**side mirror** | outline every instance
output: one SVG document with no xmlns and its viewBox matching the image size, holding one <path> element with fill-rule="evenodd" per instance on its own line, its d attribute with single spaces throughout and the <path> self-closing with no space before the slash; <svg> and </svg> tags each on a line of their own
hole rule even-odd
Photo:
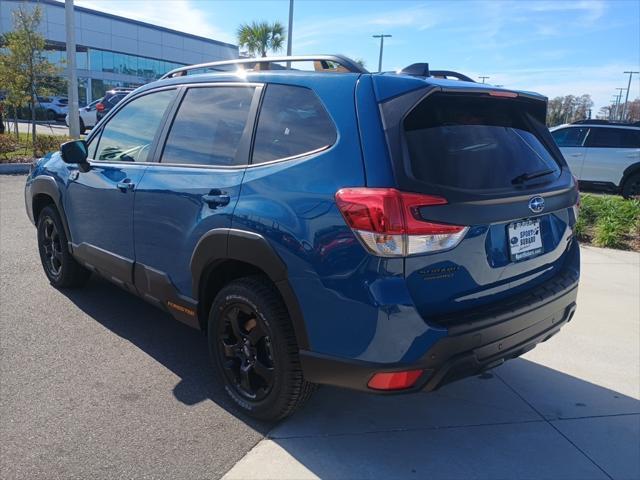
<svg viewBox="0 0 640 480">
<path fill-rule="evenodd" d="M 73 140 L 68 142 L 63 143 L 60 148 L 62 159 L 65 163 L 72 164 L 77 164 L 80 170 L 84 172 L 88 171 L 90 168 L 90 163 L 87 161 L 88 155 L 87 143 L 83 140 Z"/>
</svg>

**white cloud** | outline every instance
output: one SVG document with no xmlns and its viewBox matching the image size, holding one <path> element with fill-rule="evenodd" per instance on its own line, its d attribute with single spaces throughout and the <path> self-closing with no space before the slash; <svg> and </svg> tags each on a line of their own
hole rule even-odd
<svg viewBox="0 0 640 480">
<path fill-rule="evenodd" d="M 490 82 L 514 89 L 534 91 L 551 98 L 570 94 L 575 95 L 590 94 L 594 103 L 593 112 L 594 116 L 602 106 L 610 104 L 612 95 L 617 92 L 614 88 L 628 84 L 622 71 L 629 70 L 625 64 L 610 64 L 597 67 L 578 66 L 563 68 L 539 68 L 504 70 L 500 73 L 492 76 Z M 640 82 L 636 77 L 631 87 L 629 98 L 634 99 L 640 97 Z M 472 72 L 473 76 L 477 76 L 477 73 Z"/>
<path fill-rule="evenodd" d="M 393 29 L 401 27 L 413 27 L 418 30 L 423 30 L 439 24 L 439 16 L 434 9 L 423 6 L 412 6 L 408 8 L 395 9 L 373 14 L 366 13 L 347 16 L 335 16 L 315 19 L 311 21 L 301 21 L 294 28 L 294 44 L 297 51 L 308 47 L 322 44 L 327 35 L 338 36 L 347 32 L 349 33 L 360 32 L 364 34 L 375 34 L 384 29 L 384 33 L 393 33 Z"/>
<path fill-rule="evenodd" d="M 235 43 L 233 32 L 217 27 L 207 20 L 207 16 L 204 10 L 200 9 L 189 0 L 128 0 L 124 1 L 110 0 L 75 0 L 76 5 L 93 9 L 176 30 L 231 43 Z"/>
</svg>

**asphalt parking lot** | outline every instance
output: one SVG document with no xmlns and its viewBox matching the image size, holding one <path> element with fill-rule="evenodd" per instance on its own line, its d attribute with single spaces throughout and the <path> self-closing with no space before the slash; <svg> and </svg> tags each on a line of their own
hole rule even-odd
<svg viewBox="0 0 640 480">
<path fill-rule="evenodd" d="M 524 356 L 486 374 L 456 383 L 431 394 L 381 397 L 322 387 L 307 406 L 291 418 L 276 425 L 257 423 L 238 415 L 209 374 L 205 338 L 146 303 L 97 278 L 81 291 L 61 292 L 50 287 L 39 267 L 34 229 L 25 215 L 22 194 L 25 176 L 0 176 L 0 475 L 3 479 L 34 478 L 221 478 L 237 479 L 256 478 L 511 478 L 640 479 L 640 254 L 583 247 L 583 273 L 577 314 L 559 335 Z"/>
</svg>

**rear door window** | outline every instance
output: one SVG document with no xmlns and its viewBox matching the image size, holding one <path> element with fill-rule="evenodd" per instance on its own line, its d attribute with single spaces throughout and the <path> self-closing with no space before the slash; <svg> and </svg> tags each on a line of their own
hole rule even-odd
<svg viewBox="0 0 640 480">
<path fill-rule="evenodd" d="M 188 89 L 177 113 L 167 139 L 162 157 L 162 163 L 229 166 L 247 163 L 245 159 L 237 158 L 238 149 L 249 117 L 249 110 L 255 89 L 251 87 L 200 87 Z"/>
<path fill-rule="evenodd" d="M 312 90 L 302 87 L 271 84 L 267 86 L 260 113 L 256 133 L 252 159 L 252 163 L 261 163 L 279 159 L 302 155 L 333 145 L 337 137 L 335 126 L 319 99 Z"/>
<path fill-rule="evenodd" d="M 588 129 L 585 127 L 570 127 L 566 128 L 560 129 L 550 133 L 559 147 L 581 147 Z"/>
<path fill-rule="evenodd" d="M 591 127 L 585 144 L 587 147 L 598 148 L 640 148 L 640 131 L 636 131 L 628 129 L 600 127 Z"/>
<path fill-rule="evenodd" d="M 526 175 L 536 175 L 536 182 L 553 180 L 559 176 L 560 166 L 542 141 L 540 132 L 544 125 L 536 125 L 537 120 L 528 114 L 519 101 L 479 96 L 444 94 L 433 94 L 419 104 L 405 119 L 404 126 L 412 174 L 418 181 L 446 187 L 473 190 L 511 188 Z"/>
</svg>

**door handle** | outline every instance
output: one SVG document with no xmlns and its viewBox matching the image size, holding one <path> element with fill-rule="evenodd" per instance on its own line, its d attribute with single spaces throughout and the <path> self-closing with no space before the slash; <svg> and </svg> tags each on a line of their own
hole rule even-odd
<svg viewBox="0 0 640 480">
<path fill-rule="evenodd" d="M 218 189 L 212 189 L 209 193 L 202 196 L 202 200 L 206 203 L 212 208 L 216 208 L 220 206 L 227 206 L 230 202 L 230 198 L 229 194 Z"/>
<path fill-rule="evenodd" d="M 569 156 L 574 157 L 578 157 L 582 156 L 582 153 L 572 153 L 574 154 L 570 154 Z"/>
<path fill-rule="evenodd" d="M 117 188 L 124 192 L 131 190 L 135 187 L 135 184 L 131 182 L 130 178 L 126 178 L 120 182 L 117 183 Z"/>
</svg>

